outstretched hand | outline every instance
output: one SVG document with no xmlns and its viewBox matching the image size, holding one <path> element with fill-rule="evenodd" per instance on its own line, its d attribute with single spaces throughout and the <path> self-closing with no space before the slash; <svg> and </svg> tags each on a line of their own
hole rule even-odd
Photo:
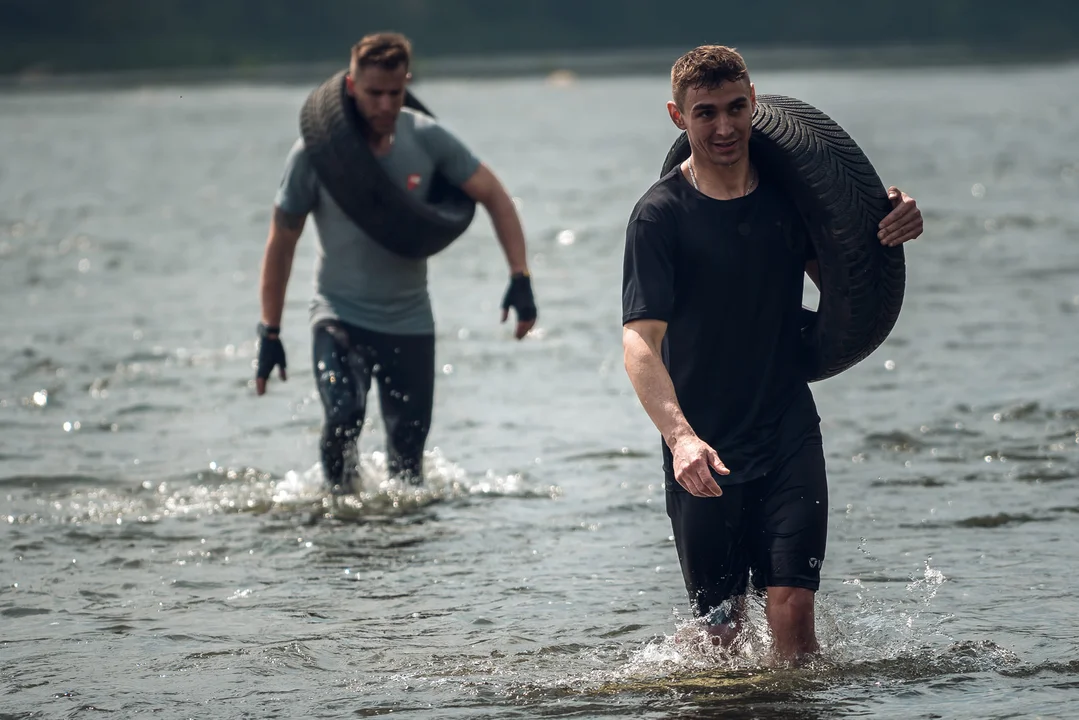
<svg viewBox="0 0 1079 720">
<path fill-rule="evenodd" d="M 921 212 L 914 199 L 893 185 L 888 190 L 888 197 L 894 209 L 879 223 L 878 238 L 883 246 L 896 247 L 921 235 L 923 230 L 923 220 Z"/>
</svg>

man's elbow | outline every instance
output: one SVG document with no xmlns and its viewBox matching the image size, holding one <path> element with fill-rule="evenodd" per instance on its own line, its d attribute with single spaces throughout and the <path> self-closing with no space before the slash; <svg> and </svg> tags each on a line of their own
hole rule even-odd
<svg viewBox="0 0 1079 720">
<path fill-rule="evenodd" d="M 641 335 L 633 329 L 627 327 L 623 329 L 623 361 L 624 367 L 628 374 L 632 374 L 635 367 L 640 366 L 640 357 L 642 350 L 646 350 L 647 346 Z"/>
<path fill-rule="evenodd" d="M 475 176 L 476 181 L 473 196 L 476 201 L 484 206 L 490 213 L 509 212 L 516 212 L 516 206 L 508 190 L 489 168 L 485 165 L 481 165 Z"/>
<path fill-rule="evenodd" d="M 271 225 L 270 231 L 267 240 L 267 251 L 277 254 L 290 254 L 294 252 L 303 231 L 303 222 L 301 221 L 298 225 L 288 226 L 275 222 Z"/>
<path fill-rule="evenodd" d="M 497 216 L 506 213 L 516 211 L 516 207 L 509 195 L 501 186 L 496 184 L 490 187 L 484 187 L 475 198 L 476 202 L 483 206 L 491 216 Z"/>
</svg>

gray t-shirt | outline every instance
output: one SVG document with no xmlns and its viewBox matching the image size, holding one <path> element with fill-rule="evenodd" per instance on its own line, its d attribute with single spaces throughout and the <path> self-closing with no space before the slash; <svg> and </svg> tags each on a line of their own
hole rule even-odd
<svg viewBox="0 0 1079 720">
<path fill-rule="evenodd" d="M 300 215 L 312 214 L 318 234 L 314 284 L 315 292 L 310 305 L 311 324 L 328 319 L 336 319 L 377 332 L 406 335 L 433 334 L 434 322 L 427 286 L 427 263 L 425 259 L 410 259 L 394 254 L 377 243 L 342 211 L 319 181 L 301 138 L 294 145 L 288 156 L 274 204 L 286 213 Z M 470 178 L 481 163 L 465 145 L 435 120 L 406 108 L 399 115 L 391 151 L 379 160 L 390 177 L 402 187 L 422 196 L 426 195 L 433 173 L 438 170 L 452 183 L 460 185 Z"/>
</svg>

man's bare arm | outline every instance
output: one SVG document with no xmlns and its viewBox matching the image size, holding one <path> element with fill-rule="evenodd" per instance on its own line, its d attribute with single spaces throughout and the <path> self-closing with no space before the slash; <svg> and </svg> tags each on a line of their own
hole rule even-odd
<svg viewBox="0 0 1079 720">
<path fill-rule="evenodd" d="M 678 402 L 672 379 L 662 361 L 661 346 L 668 323 L 656 320 L 637 320 L 626 324 L 623 330 L 624 361 L 627 373 L 642 405 L 675 456 L 674 468 L 676 480 L 691 494 L 701 497 L 717 497 L 723 493 L 712 476 L 710 466 L 722 474 L 729 473 L 716 452 L 699 438 L 686 419 Z"/>
<path fill-rule="evenodd" d="M 680 438 L 695 434 L 685 418 L 678 402 L 672 380 L 662 361 L 661 345 L 668 323 L 656 320 L 639 320 L 628 323 L 623 329 L 624 361 L 627 373 L 644 409 L 669 446 L 674 446 Z"/>
<path fill-rule="evenodd" d="M 292 215 L 275 206 L 265 249 L 260 280 L 261 315 L 262 323 L 279 328 L 282 318 L 287 285 L 290 275 L 296 247 L 305 225 L 306 215 Z"/>
<path fill-rule="evenodd" d="M 484 206 L 490 217 L 497 237 L 506 257 L 511 274 L 528 272 L 524 231 L 512 199 L 499 180 L 486 165 L 481 164 L 472 176 L 460 188 L 473 199 Z"/>
<path fill-rule="evenodd" d="M 532 310 L 522 318 L 519 307 L 515 337 L 520 340 L 534 327 L 536 320 L 534 302 L 531 298 L 531 287 L 528 272 L 526 246 L 523 228 L 514 203 L 502 184 L 486 165 L 481 164 L 471 177 L 461 185 L 462 190 L 487 210 L 499 242 L 504 252 L 511 276 L 518 276 L 516 282 L 526 289 L 524 303 Z M 513 303 L 508 294 L 503 306 L 501 319 L 504 323 L 508 316 L 507 302 Z M 516 287 L 511 283 L 511 292 Z"/>
</svg>

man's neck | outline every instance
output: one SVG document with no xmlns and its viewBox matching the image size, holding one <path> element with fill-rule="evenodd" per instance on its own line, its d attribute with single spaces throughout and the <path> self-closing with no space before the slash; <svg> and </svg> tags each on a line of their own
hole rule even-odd
<svg viewBox="0 0 1079 720">
<path fill-rule="evenodd" d="M 700 162 L 696 156 L 691 154 L 683 169 L 684 174 L 691 183 L 696 178 L 696 187 L 703 194 L 714 199 L 725 200 L 741 197 L 747 194 L 755 187 L 756 173 L 747 156 L 731 166 L 720 166 L 708 161 Z"/>
<path fill-rule="evenodd" d="M 368 137 L 368 142 L 373 154 L 377 156 L 383 156 L 388 154 L 392 148 L 394 140 L 394 134 L 378 135 L 371 133 Z"/>
</svg>

